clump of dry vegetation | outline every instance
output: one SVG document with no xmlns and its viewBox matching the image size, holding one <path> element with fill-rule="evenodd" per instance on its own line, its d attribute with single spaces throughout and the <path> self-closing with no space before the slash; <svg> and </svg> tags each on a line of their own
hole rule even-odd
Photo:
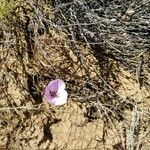
<svg viewBox="0 0 150 150">
<path fill-rule="evenodd" d="M 0 137 L 1 141 L 0 146 L 5 149 L 31 149 L 84 149 L 89 148 L 93 149 L 140 150 L 149 150 L 149 136 L 150 130 L 149 126 L 150 118 L 149 114 L 150 84 L 150 43 L 149 39 L 150 33 L 150 19 L 148 14 L 150 13 L 150 1 L 121 0 L 91 0 L 87 1 L 81 0 L 72 0 L 68 1 L 62 0 L 51 0 L 11 1 L 3 0 L 0 12 L 0 87 L 0 109 L 1 113 L 0 128 Z M 69 104 L 60 108 L 46 107 L 43 103 L 43 92 L 44 88 L 49 81 L 56 78 L 62 78 L 66 83 L 69 96 Z M 60 143 L 62 136 L 56 131 L 60 131 L 64 138 L 64 143 Z M 60 125 L 67 127 L 62 133 Z M 87 137 L 83 137 L 88 132 Z M 78 131 L 83 134 L 80 135 Z M 63 116 L 63 112 L 66 117 Z"/>
</svg>

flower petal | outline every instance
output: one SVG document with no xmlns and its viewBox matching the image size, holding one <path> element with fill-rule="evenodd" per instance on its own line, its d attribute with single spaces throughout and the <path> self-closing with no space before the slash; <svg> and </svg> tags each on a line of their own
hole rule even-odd
<svg viewBox="0 0 150 150">
<path fill-rule="evenodd" d="M 64 90 L 65 89 L 65 85 L 64 81 L 60 79 L 57 79 L 52 81 L 48 84 L 47 89 L 48 87 L 48 91 L 49 90 L 57 92 L 59 90 Z"/>
<path fill-rule="evenodd" d="M 45 90 L 44 97 L 49 101 L 54 98 L 54 97 L 50 95 L 50 91 L 46 89 Z"/>
<path fill-rule="evenodd" d="M 61 91 L 65 90 L 65 86 L 66 88 L 64 81 L 59 79 L 57 81 L 58 87 L 57 94 L 60 95 Z"/>
<path fill-rule="evenodd" d="M 61 91 L 60 95 L 55 97 L 50 101 L 49 100 L 50 103 L 55 105 L 56 106 L 62 105 L 68 102 L 67 101 L 68 94 L 66 90 L 62 90 L 64 91 Z"/>
<path fill-rule="evenodd" d="M 46 85 L 44 96 L 48 101 L 50 103 L 56 106 L 58 105 L 62 105 L 66 103 L 67 101 L 68 94 L 66 90 L 65 89 L 65 84 L 63 80 L 58 79 L 56 80 L 51 81 L 47 86 Z M 53 94 L 50 94 L 54 92 L 56 92 L 56 95 L 51 95 Z"/>
</svg>

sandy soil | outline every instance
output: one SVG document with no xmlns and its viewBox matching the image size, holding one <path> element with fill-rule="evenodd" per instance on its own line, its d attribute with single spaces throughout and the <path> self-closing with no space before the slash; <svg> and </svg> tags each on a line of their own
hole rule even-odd
<svg viewBox="0 0 150 150">
<path fill-rule="evenodd" d="M 107 124 L 101 119 L 94 119 L 90 122 L 87 117 L 87 111 L 84 104 L 79 103 L 78 98 L 74 99 L 68 98 L 68 104 L 61 107 L 57 107 L 55 108 L 50 106 L 44 105 L 42 101 L 39 102 L 34 96 L 34 98 L 28 93 L 26 84 L 27 80 L 23 71 L 23 65 L 15 60 L 13 55 L 11 55 L 7 66 L 13 70 L 7 72 L 8 85 L 3 85 L 2 89 L 7 87 L 7 91 L 3 92 L 1 88 L 0 113 L 0 149 L 9 150 L 18 150 L 44 149 L 59 150 L 81 149 L 88 150 L 86 149 L 99 150 L 123 150 L 121 142 L 125 141 L 125 137 L 120 137 L 124 125 L 128 131 L 132 120 L 132 112 L 128 110 L 125 113 L 126 120 L 118 122 L 117 121 Z M 24 66 L 27 67 L 27 73 L 34 74 L 38 73 L 46 76 L 47 74 L 52 75 L 57 75 L 59 78 L 61 74 L 61 70 L 57 71 L 58 67 L 66 71 L 64 78 L 79 78 L 87 74 L 93 78 L 97 75 L 93 72 L 99 73 L 97 63 L 93 56 L 88 56 L 89 52 L 83 49 L 82 55 L 85 59 L 82 64 L 76 63 L 77 59 L 71 51 L 67 51 L 67 49 L 62 50 L 54 48 L 50 52 L 48 47 L 46 59 L 45 59 L 43 54 L 39 53 L 42 51 L 37 51 L 34 63 L 32 64 L 28 63 Z M 121 72 L 118 76 L 119 80 L 119 86 L 117 90 L 118 94 L 123 98 L 129 97 L 134 98 L 141 108 L 140 115 L 142 119 L 140 129 L 141 135 L 149 130 L 148 125 L 149 115 L 143 111 L 147 111 L 150 106 L 150 91 L 144 87 L 139 91 L 138 85 L 133 76 L 126 71 L 120 68 Z M 150 147 L 148 137 L 143 140 L 143 145 L 142 150 L 149 150 Z M 45 83 L 38 83 L 40 92 L 44 90 Z M 14 79 L 13 71 L 18 73 L 17 77 Z M 70 57 L 70 62 L 76 62 L 71 64 L 66 57 Z M 3 65 L 3 70 L 6 71 L 5 65 Z M 58 43 L 63 43 L 62 41 L 56 40 Z M 88 65 L 90 69 L 84 70 Z M 77 84 L 80 85 L 80 79 Z M 65 64 L 60 62 L 66 62 L 66 66 Z M 54 38 L 50 41 L 54 41 L 55 37 Z M 22 61 L 27 62 L 27 59 Z M 64 52 L 68 52 L 67 53 L 63 55 Z M 48 74 L 43 73 L 44 71 Z M 15 108 L 20 107 L 22 108 Z"/>
</svg>

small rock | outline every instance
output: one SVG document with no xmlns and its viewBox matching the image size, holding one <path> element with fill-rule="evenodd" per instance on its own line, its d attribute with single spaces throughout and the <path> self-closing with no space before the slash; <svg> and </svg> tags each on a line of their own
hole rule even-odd
<svg viewBox="0 0 150 150">
<path fill-rule="evenodd" d="M 126 15 L 124 15 L 121 17 L 121 21 L 125 21 L 126 19 Z"/>
<path fill-rule="evenodd" d="M 118 13 L 117 16 L 119 18 L 121 18 L 122 14 L 123 13 Z"/>
<path fill-rule="evenodd" d="M 110 22 L 115 22 L 117 20 L 114 18 L 110 20 L 112 21 Z"/>
<path fill-rule="evenodd" d="M 126 20 L 124 20 L 128 22 L 132 19 L 131 18 L 130 16 L 126 16 Z"/>
<path fill-rule="evenodd" d="M 125 14 L 128 16 L 132 17 L 135 13 L 135 10 L 131 8 L 128 8 Z"/>
</svg>

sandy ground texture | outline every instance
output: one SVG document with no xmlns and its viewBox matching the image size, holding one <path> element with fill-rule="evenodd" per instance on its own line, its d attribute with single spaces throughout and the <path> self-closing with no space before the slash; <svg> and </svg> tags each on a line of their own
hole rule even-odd
<svg viewBox="0 0 150 150">
<path fill-rule="evenodd" d="M 96 75 L 99 74 L 99 67 L 97 67 L 97 62 L 90 52 L 82 47 L 82 54 L 83 58 L 89 58 L 78 63 L 76 58 L 71 51 L 65 49 L 47 48 L 41 47 L 41 49 L 36 51 L 35 62 L 30 62 L 27 64 L 28 61 L 25 56 L 23 60 L 16 61 L 15 55 L 11 50 L 9 61 L 7 64 L 3 62 L 2 68 L 6 77 L 7 76 L 5 83 L 0 90 L 1 94 L 0 105 L 0 149 L 9 150 L 29 150 L 33 149 L 68 150 L 80 149 L 88 150 L 86 149 L 99 150 L 126 150 L 124 149 L 135 150 L 129 147 L 133 146 L 135 142 L 143 150 L 150 150 L 149 139 L 149 114 L 148 109 L 150 106 L 150 90 L 143 86 L 139 91 L 139 86 L 134 77 L 120 67 L 118 75 L 119 86 L 116 90 L 114 85 L 112 85 L 121 98 L 133 98 L 138 104 L 138 108 L 132 111 L 127 110 L 124 115 L 124 121 L 109 121 L 109 124 L 104 121 L 104 119 L 96 119 L 90 120 L 87 116 L 87 111 L 84 103 L 79 103 L 78 94 L 74 89 L 74 99 L 68 98 L 68 104 L 61 107 L 55 107 L 48 106 L 39 101 L 34 93 L 38 91 L 42 92 L 47 82 L 38 84 L 37 90 L 35 91 L 30 88 L 34 83 L 27 85 L 28 81 L 31 81 L 29 76 L 27 80 L 26 78 L 25 69 L 30 75 L 38 74 L 47 76 L 51 76 L 56 78 L 61 76 L 63 69 L 64 77 L 65 79 L 72 80 L 71 78 L 79 79 L 74 82 L 77 83 L 76 87 L 80 87 L 81 82 L 80 81 L 80 77 L 87 75 L 96 80 Z M 67 91 L 73 90 L 73 86 L 69 86 Z M 45 42 L 50 38 L 43 37 Z M 59 44 L 64 42 L 56 40 Z M 51 41 L 55 41 L 55 37 L 54 37 Z M 46 80 L 51 81 L 50 77 Z M 46 49 L 43 53 L 42 49 Z M 43 54 L 47 51 L 46 55 Z M 43 43 L 44 46 L 47 43 Z"/>
<path fill-rule="evenodd" d="M 33 105 L 28 99 L 25 108 L 18 109 L 14 109 L 10 110 L 10 106 L 15 107 L 22 106 L 22 95 L 17 87 L 13 86 L 16 84 L 12 84 L 14 85 L 9 87 L 8 95 L 11 95 L 11 98 L 14 99 L 13 104 L 10 100 L 10 103 L 4 99 L 1 100 L 1 105 L 6 107 L 2 107 L 0 115 L 0 148 L 8 150 L 9 149 L 15 150 L 17 149 L 21 150 L 38 149 L 49 149 L 56 150 L 63 149 L 67 150 L 74 149 L 93 149 L 105 150 L 103 149 L 112 150 L 119 150 L 121 141 L 120 138 L 120 134 L 123 129 L 121 127 L 129 125 L 133 120 L 132 116 L 132 112 L 128 111 L 126 112 L 126 116 L 127 122 L 125 123 L 124 121 L 107 124 L 105 124 L 103 120 L 99 119 L 89 121 L 87 117 L 86 118 L 87 111 L 83 104 L 69 100 L 68 104 L 63 106 L 54 108 L 54 107 L 42 105 Z M 135 98 L 138 98 L 139 102 L 141 102 L 141 108 L 146 109 L 150 106 L 149 99 L 149 95 L 148 90 L 144 88 L 139 91 L 138 88 L 138 84 L 132 80 L 128 80 L 124 79 L 120 79 L 125 83 L 118 90 L 122 96 L 130 95 Z M 138 137 L 141 137 L 148 132 L 148 123 L 147 125 L 148 116 L 143 112 L 139 114 L 142 118 L 140 133 L 143 133 Z M 143 140 L 143 145 L 142 150 L 149 150 L 150 146 L 147 138 Z M 125 75 L 130 76 L 129 73 Z M 146 128 L 144 133 L 144 127 Z"/>
</svg>

